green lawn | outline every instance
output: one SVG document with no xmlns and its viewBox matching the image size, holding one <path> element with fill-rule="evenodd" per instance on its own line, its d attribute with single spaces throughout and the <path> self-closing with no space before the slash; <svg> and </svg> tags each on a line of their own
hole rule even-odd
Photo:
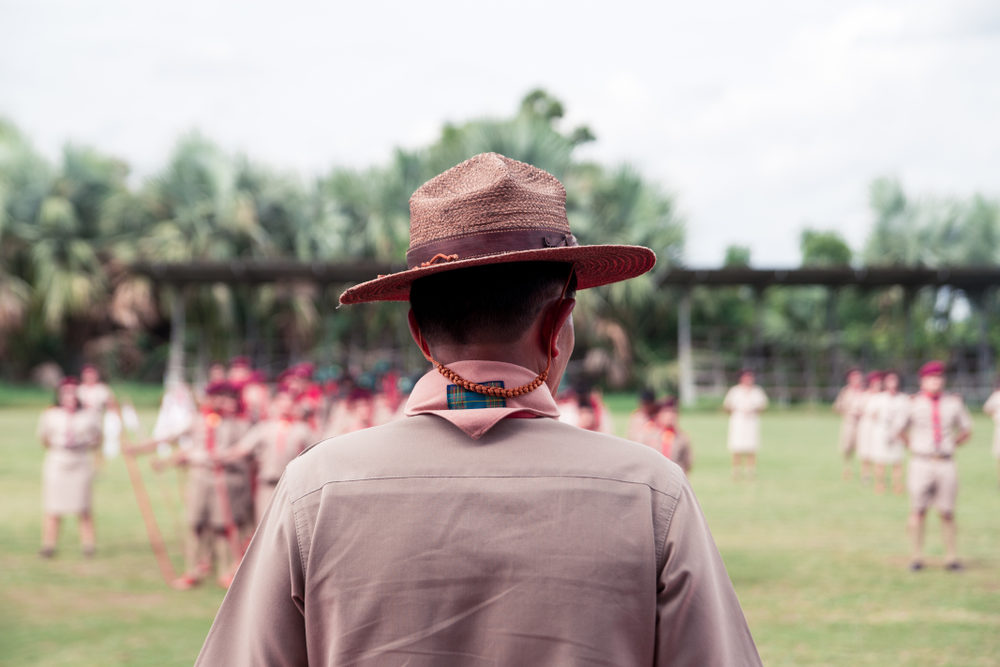
<svg viewBox="0 0 1000 667">
<path fill-rule="evenodd" d="M 824 409 L 767 413 L 757 480 L 738 482 L 730 480 L 723 415 L 712 412 L 691 413 L 681 418 L 695 445 L 694 485 L 725 560 L 766 665 L 995 665 L 1000 663 L 1000 496 L 989 448 L 990 423 L 977 416 L 975 436 L 960 456 L 962 487 L 959 504 L 960 549 L 968 568 L 957 575 L 942 570 L 939 525 L 935 517 L 928 523 L 929 569 L 916 575 L 907 571 L 906 500 L 895 496 L 878 497 L 855 482 L 842 482 L 835 450 L 837 421 Z M 107 462 L 95 486 L 100 553 L 90 562 L 79 555 L 75 522 L 66 524 L 57 559 L 46 563 L 38 558 L 41 451 L 34 437 L 39 405 L 7 404 L 0 408 L 0 487 L 5 491 L 0 532 L 0 663 L 14 665 L 183 665 L 192 663 L 223 594 L 212 586 L 188 592 L 169 591 L 161 582 L 121 459 Z M 179 490 L 173 473 L 158 477 L 146 469 L 147 485 L 179 568 Z M 150 409 L 139 410 L 147 429 L 153 418 Z"/>
</svg>

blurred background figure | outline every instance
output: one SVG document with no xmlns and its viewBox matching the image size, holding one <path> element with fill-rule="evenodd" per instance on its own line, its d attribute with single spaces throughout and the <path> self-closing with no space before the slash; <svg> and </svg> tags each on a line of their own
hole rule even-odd
<svg viewBox="0 0 1000 667">
<path fill-rule="evenodd" d="M 83 409 L 90 410 L 96 414 L 101 428 L 102 445 L 98 452 L 107 460 L 116 457 L 120 452 L 120 438 L 123 427 L 121 415 L 117 401 L 110 387 L 102 380 L 99 370 L 92 364 L 85 364 L 81 370 L 80 383 L 77 389 L 77 395 Z"/>
<path fill-rule="evenodd" d="M 857 443 L 857 453 L 860 464 L 860 479 L 862 484 L 866 484 L 872 479 L 872 459 L 874 443 L 882 436 L 881 430 L 884 425 L 880 420 L 880 414 L 882 406 L 881 394 L 883 374 L 879 371 L 870 371 L 865 380 L 866 387 L 861 399 L 861 410 L 858 424 Z"/>
<path fill-rule="evenodd" d="M 172 444 L 186 450 L 191 447 L 191 438 L 189 433 L 198 410 L 192 393 L 189 387 L 183 380 L 173 378 L 169 380 L 159 408 L 152 432 L 152 438 L 158 442 L 158 453 L 163 458 L 170 456 Z"/>
<path fill-rule="evenodd" d="M 863 405 L 864 385 L 864 377 L 862 371 L 857 368 L 852 368 L 846 374 L 846 385 L 838 392 L 833 408 L 841 417 L 839 448 L 844 461 L 842 477 L 848 481 L 852 475 L 852 460 L 855 454 L 857 447 L 858 427 Z"/>
<path fill-rule="evenodd" d="M 668 397 L 655 404 L 653 411 L 653 419 L 647 422 L 640 441 L 656 450 L 679 465 L 684 470 L 685 474 L 689 474 L 693 464 L 693 455 L 690 440 L 687 434 L 679 429 L 678 424 L 679 419 L 678 404 L 675 398 Z"/>
<path fill-rule="evenodd" d="M 738 384 L 729 389 L 724 399 L 723 407 L 730 414 L 728 433 L 728 448 L 732 455 L 732 474 L 734 479 L 739 479 L 741 463 L 747 477 L 751 478 L 755 475 L 756 455 L 760 445 L 760 413 L 768 407 L 768 399 L 762 388 L 755 383 L 755 376 L 752 370 L 744 369 L 740 374 Z"/>
<path fill-rule="evenodd" d="M 153 451 L 161 442 L 178 440 L 182 435 L 190 435 L 192 443 L 188 449 L 179 449 L 168 459 L 156 467 L 161 468 L 165 465 L 184 466 L 188 468 L 186 497 L 188 529 L 186 545 L 186 572 L 174 582 L 174 588 L 187 589 L 198 584 L 211 570 L 214 561 L 218 584 L 227 587 L 242 554 L 241 537 L 249 534 L 253 526 L 253 504 L 249 466 L 245 457 L 228 461 L 221 454 L 233 447 L 247 432 L 249 423 L 239 418 L 239 394 L 235 387 L 224 381 L 207 386 L 200 416 L 192 421 L 186 430 L 130 448 L 134 454 Z"/>
<path fill-rule="evenodd" d="M 984 413 L 993 419 L 994 423 L 994 432 L 992 442 L 992 454 L 997 463 L 998 485 L 1000 485 L 1000 379 L 995 385 L 995 389 L 985 403 L 983 409 Z"/>
<path fill-rule="evenodd" d="M 56 392 L 55 405 L 43 412 L 38 425 L 38 435 L 47 452 L 43 466 L 43 518 L 41 556 L 50 559 L 57 549 L 61 519 L 65 515 L 77 515 L 79 519 L 80 540 L 83 553 L 89 557 L 95 553 L 96 539 L 92 508 L 95 452 L 100 445 L 101 431 L 100 419 L 96 411 L 83 408 L 78 396 L 78 382 L 70 376 L 61 382 Z"/>
<path fill-rule="evenodd" d="M 270 411 L 267 418 L 257 423 L 232 447 L 219 453 L 218 461 L 223 464 L 239 463 L 243 458 L 252 458 L 255 463 L 256 476 L 254 495 L 255 524 L 259 522 L 270 501 L 276 486 L 288 463 L 313 443 L 313 433 L 305 422 L 297 418 L 295 401 L 289 391 L 278 391 L 270 402 Z"/>
<path fill-rule="evenodd" d="M 903 494 L 902 464 L 904 457 L 905 445 L 899 434 L 901 424 L 906 420 L 909 408 L 910 397 L 900 391 L 900 378 L 897 372 L 891 370 L 884 373 L 883 380 L 883 390 L 878 398 L 879 406 L 878 417 L 880 424 L 873 429 L 872 458 L 874 465 L 874 490 L 878 495 L 886 492 L 886 469 L 889 468 L 893 493 Z"/>
<path fill-rule="evenodd" d="M 952 571 L 963 569 L 957 555 L 957 531 L 954 516 L 958 490 L 958 476 L 954 458 L 955 450 L 971 436 L 971 418 L 960 395 L 944 393 L 944 362 L 930 361 L 920 368 L 920 392 L 913 397 L 909 404 L 910 409 L 902 425 L 910 452 L 910 458 L 907 479 L 911 507 L 908 523 L 912 544 L 911 570 L 918 571 L 924 568 L 923 556 L 926 512 L 932 505 L 939 511 L 946 554 L 945 568 Z"/>
<path fill-rule="evenodd" d="M 654 392 L 648 389 L 644 389 L 639 396 L 639 406 L 630 414 L 626 430 L 626 438 L 638 442 L 642 442 L 646 428 L 650 421 L 654 418 L 657 408 L 657 404 Z"/>
</svg>

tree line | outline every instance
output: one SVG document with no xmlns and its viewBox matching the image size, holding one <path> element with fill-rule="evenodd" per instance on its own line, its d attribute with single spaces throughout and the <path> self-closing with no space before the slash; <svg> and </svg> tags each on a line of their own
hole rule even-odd
<svg viewBox="0 0 1000 667">
<path fill-rule="evenodd" d="M 588 127 L 564 128 L 562 103 L 543 90 L 529 92 L 510 116 L 444 124 L 437 139 L 425 147 L 396 150 L 384 164 L 358 169 L 336 166 L 309 180 L 227 152 L 197 132 L 182 136 L 162 169 L 134 184 L 127 163 L 88 146 L 67 145 L 58 164 L 45 159 L 13 122 L 0 119 L 0 352 L 3 378 L 22 379 L 41 362 L 54 361 L 70 369 L 92 360 L 114 376 L 157 380 L 165 365 L 171 307 L 178 293 L 128 271 L 131 263 L 277 258 L 317 261 L 372 259 L 398 263 L 408 244 L 408 196 L 427 179 L 477 153 L 493 150 L 548 170 L 566 184 L 570 222 L 581 243 L 624 243 L 646 245 L 658 252 L 658 266 L 646 277 L 581 293 L 578 312 L 579 368 L 616 386 L 650 383 L 666 388 L 673 381 L 676 362 L 676 295 L 659 285 L 665 271 L 684 260 L 684 226 L 673 195 L 628 165 L 605 165 L 580 158 L 579 147 L 595 139 Z M 410 361 L 402 310 L 394 305 L 334 310 L 337 290 L 305 284 L 275 284 L 255 287 L 217 285 L 188 289 L 184 295 L 193 351 L 203 360 L 245 353 L 350 365 L 359 354 L 388 354 L 404 365 Z M 797 347 L 826 335 L 849 356 L 887 355 L 900 337 L 900 290 L 841 294 L 832 307 L 823 288 L 772 288 L 755 300 L 744 289 L 695 289 L 693 316 L 699 330 L 719 338 L 720 354 L 734 354 L 755 344 Z M 893 179 L 879 179 L 871 185 L 872 228 L 864 247 L 855 253 L 836 231 L 806 229 L 801 237 L 802 265 L 945 265 L 994 263 L 1000 256 L 1000 214 L 997 202 L 977 195 L 968 200 L 913 198 Z M 907 301 L 921 327 L 913 342 L 922 352 L 973 339 L 975 328 L 962 311 L 968 297 L 932 290 Z M 747 249 L 732 247 L 725 254 L 729 265 L 749 264 Z M 830 308 L 836 309 L 837 332 L 829 332 Z"/>
</svg>

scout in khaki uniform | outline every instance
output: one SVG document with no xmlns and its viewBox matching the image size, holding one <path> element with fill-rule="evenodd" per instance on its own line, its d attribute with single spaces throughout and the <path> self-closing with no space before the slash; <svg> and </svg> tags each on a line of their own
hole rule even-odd
<svg viewBox="0 0 1000 667">
<path fill-rule="evenodd" d="M 86 556 L 93 556 L 95 548 L 95 531 L 92 510 L 92 492 L 95 453 L 100 444 L 101 428 L 98 413 L 81 408 L 77 394 L 77 381 L 73 378 L 67 378 L 58 386 L 55 406 L 45 410 L 39 421 L 37 433 L 46 452 L 42 476 L 44 517 L 40 555 L 44 558 L 53 557 L 57 546 L 61 517 L 72 513 L 79 517 L 81 547 Z"/>
<path fill-rule="evenodd" d="M 175 588 L 184 589 L 195 586 L 210 569 L 214 559 L 219 584 L 226 587 L 240 556 L 241 535 L 249 532 L 253 525 L 253 505 L 247 458 L 225 462 L 224 452 L 234 446 L 247 431 L 248 422 L 238 419 L 238 396 L 235 388 L 225 382 L 208 385 L 206 389 L 206 403 L 186 433 L 155 440 L 132 449 L 133 453 L 152 451 L 162 442 L 174 441 L 183 435 L 191 436 L 191 448 L 176 451 L 170 459 L 157 465 L 182 465 L 188 468 L 186 497 L 188 532 L 186 547 L 187 572 L 174 583 Z"/>
<path fill-rule="evenodd" d="M 689 474 L 692 466 L 693 458 L 690 440 L 687 434 L 678 428 L 678 416 L 677 403 L 674 398 L 667 398 L 657 404 L 652 421 L 647 424 L 641 441 L 656 450 L 679 465 L 685 474 Z"/>
<path fill-rule="evenodd" d="M 655 416 L 658 406 L 654 393 L 648 389 L 641 392 L 639 398 L 639 405 L 637 409 L 633 411 L 629 417 L 626 429 L 626 438 L 638 442 L 642 442 L 645 434 L 646 429 Z"/>
<path fill-rule="evenodd" d="M 732 473 L 735 480 L 739 478 L 741 461 L 747 476 L 752 478 L 755 474 L 756 456 L 760 443 L 760 423 L 759 414 L 768 407 L 768 399 L 762 388 L 755 384 L 755 376 L 751 370 L 743 370 L 740 375 L 738 384 L 729 389 L 724 399 L 723 407 L 730 415 L 728 435 L 728 448 L 732 455 Z"/>
<path fill-rule="evenodd" d="M 872 458 L 874 443 L 883 435 L 879 432 L 882 426 L 880 420 L 882 383 L 883 373 L 879 371 L 871 371 L 867 376 L 865 382 L 866 388 L 861 398 L 857 437 L 857 455 L 860 462 L 860 479 L 863 484 L 867 484 L 872 478 L 872 472 L 873 462 Z"/>
<path fill-rule="evenodd" d="M 994 422 L 994 433 L 992 443 L 992 453 L 997 462 L 998 482 L 1000 482 L 1000 384 L 998 384 L 994 391 L 988 398 L 984 405 L 983 410 Z"/>
<path fill-rule="evenodd" d="M 965 442 L 971 435 L 971 418 L 961 398 L 957 395 L 944 393 L 944 363 L 931 360 L 920 369 L 920 392 L 912 397 L 908 414 L 903 426 L 910 454 L 907 483 L 910 496 L 911 510 L 908 525 L 913 546 L 911 569 L 915 571 L 924 568 L 923 555 L 925 520 L 927 511 L 933 504 L 940 514 L 946 554 L 946 567 L 950 570 L 962 569 L 956 553 L 956 529 L 954 515 L 958 486 L 957 470 L 953 457 L 957 446 Z"/>
<path fill-rule="evenodd" d="M 890 471 L 891 482 L 893 492 L 901 495 L 903 491 L 903 464 L 905 445 L 899 434 L 901 423 L 907 419 L 910 407 L 910 397 L 900 391 L 900 377 L 895 371 L 885 371 L 883 378 L 883 391 L 874 399 L 876 424 L 872 432 L 871 455 L 874 466 L 874 490 L 878 495 L 886 492 L 886 469 Z"/>
<path fill-rule="evenodd" d="M 307 424 L 294 415 L 295 401 L 290 393 L 278 391 L 270 402 L 270 417 L 256 424 L 231 448 L 219 455 L 218 459 L 225 463 L 236 463 L 247 457 L 252 457 L 256 463 L 257 476 L 254 500 L 255 515 L 258 522 L 269 504 L 275 488 L 288 463 L 312 443 L 312 433 Z"/>
<path fill-rule="evenodd" d="M 857 447 L 858 426 L 863 402 L 864 388 L 863 383 L 864 377 L 860 369 L 854 368 L 848 371 L 846 378 L 846 385 L 839 391 L 833 406 L 834 410 L 841 415 L 841 422 L 839 444 L 839 450 L 844 460 L 842 476 L 846 481 L 852 477 L 852 466 L 851 461 Z"/>
<path fill-rule="evenodd" d="M 289 464 L 204 644 L 197 664 L 428 665 L 760 665 L 760 660 L 728 576 L 687 480 L 678 467 L 641 444 L 559 423 L 554 395 L 574 347 L 573 311 L 575 290 L 627 279 L 652 268 L 653 252 L 636 246 L 579 246 L 568 227 L 563 186 L 543 170 L 494 154 L 477 156 L 428 182 L 411 197 L 410 269 L 349 288 L 340 303 L 410 300 L 410 333 L 433 368 L 416 384 L 406 404 L 406 418 L 318 443 Z"/>
</svg>

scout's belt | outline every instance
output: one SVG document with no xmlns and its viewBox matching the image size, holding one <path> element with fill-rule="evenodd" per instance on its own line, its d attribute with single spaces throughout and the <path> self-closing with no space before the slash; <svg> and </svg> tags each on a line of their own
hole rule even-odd
<svg viewBox="0 0 1000 667">
<path fill-rule="evenodd" d="M 911 452 L 911 455 L 917 458 L 925 459 L 930 460 L 952 460 L 952 453 L 919 453 Z"/>
</svg>

